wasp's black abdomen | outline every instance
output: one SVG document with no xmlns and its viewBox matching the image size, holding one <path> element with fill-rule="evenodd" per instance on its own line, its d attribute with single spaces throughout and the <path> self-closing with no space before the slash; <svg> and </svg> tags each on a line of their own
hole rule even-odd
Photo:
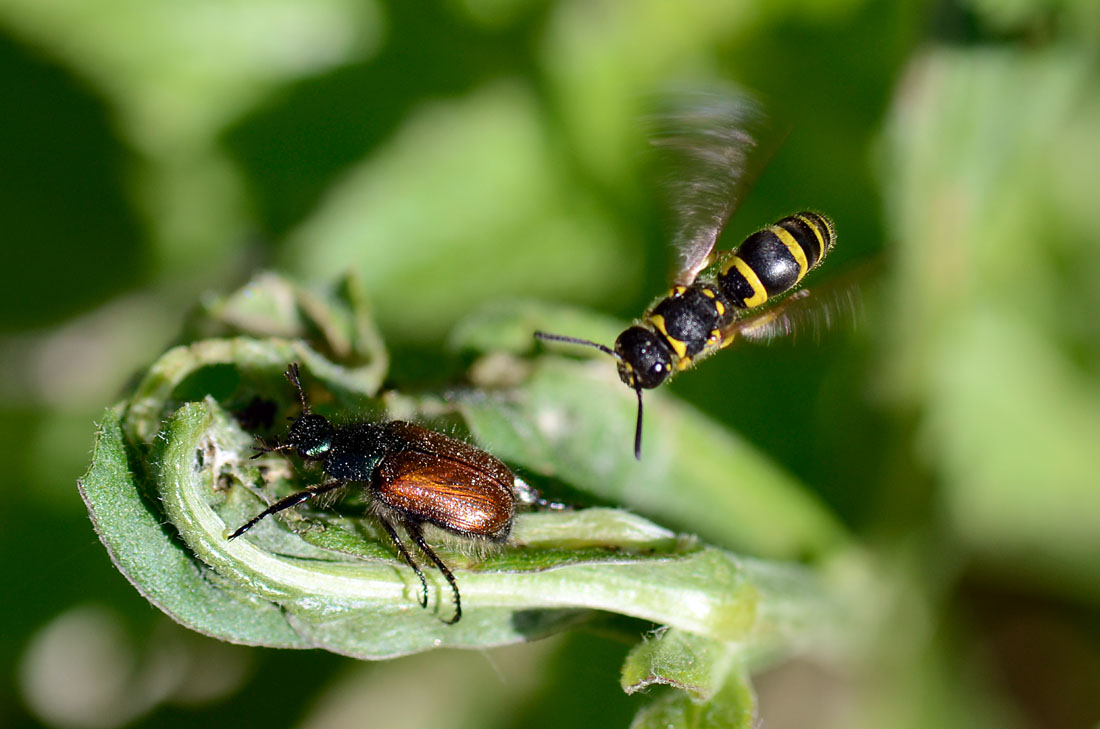
<svg viewBox="0 0 1100 729">
<path fill-rule="evenodd" d="M 777 236 L 774 227 L 754 233 L 739 246 L 736 255 L 755 272 L 769 297 L 783 292 L 794 286 L 800 279 L 800 265 L 794 254 Z"/>
<path fill-rule="evenodd" d="M 762 305 L 770 298 L 786 292 L 795 287 L 802 279 L 830 250 L 835 240 L 835 232 L 830 221 L 817 213 L 803 212 L 783 219 L 765 229 L 751 235 L 722 262 L 717 280 L 718 287 L 734 307 L 751 308 Z"/>
<path fill-rule="evenodd" d="M 788 231 L 798 243 L 804 252 L 808 265 L 808 269 L 813 269 L 828 251 L 832 244 L 835 235 L 830 221 L 817 213 L 807 211 L 785 218 L 776 224 Z"/>
</svg>

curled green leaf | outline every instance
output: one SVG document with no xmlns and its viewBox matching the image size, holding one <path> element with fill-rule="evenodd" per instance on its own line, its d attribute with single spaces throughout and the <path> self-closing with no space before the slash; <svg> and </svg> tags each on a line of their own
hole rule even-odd
<svg viewBox="0 0 1100 729">
<path fill-rule="evenodd" d="M 83 481 L 86 500 L 119 565 L 144 593 L 163 593 L 157 604 L 182 621 L 205 632 L 236 641 L 269 643 L 251 630 L 252 619 L 217 626 L 194 620 L 227 606 L 281 617 L 292 639 L 277 644 L 310 645 L 361 657 L 388 657 L 441 646 L 485 646 L 530 639 L 566 623 L 573 623 L 584 609 L 609 610 L 729 641 L 743 638 L 752 627 L 756 604 L 756 592 L 733 555 L 677 538 L 633 516 L 613 510 L 594 510 L 579 514 L 520 516 L 517 533 L 529 546 L 510 548 L 457 572 L 468 614 L 457 626 L 444 625 L 438 614 L 449 610 L 447 586 L 433 576 L 433 603 L 426 612 L 415 603 L 416 580 L 394 555 L 386 555 L 375 540 L 344 540 L 345 551 L 308 549 L 308 541 L 284 551 L 282 541 L 294 537 L 272 524 L 258 534 L 230 542 L 225 537 L 258 502 L 240 487 L 222 485 L 247 453 L 251 440 L 214 402 L 188 403 L 170 418 L 153 442 L 151 487 L 175 532 L 158 526 L 140 545 L 128 541 L 129 522 L 137 518 L 157 524 L 152 504 L 122 511 L 109 485 L 126 459 L 115 419 L 106 428 L 91 474 Z M 145 554 L 170 555 L 174 561 L 192 562 L 186 580 L 172 579 L 144 565 Z M 348 527 L 344 518 L 333 514 L 304 527 L 334 534 Z M 139 501 L 133 478 L 123 480 L 124 492 Z M 600 535 L 600 546 L 579 546 L 593 543 L 593 526 Z M 153 576 L 157 590 L 144 584 Z M 461 554 L 450 558 L 461 565 Z"/>
<path fill-rule="evenodd" d="M 751 729 L 754 725 L 756 699 L 744 670 L 731 671 L 729 680 L 706 701 L 698 701 L 686 692 L 666 693 L 637 713 L 630 729 Z"/>
<path fill-rule="evenodd" d="M 660 629 L 633 648 L 623 667 L 621 683 L 625 693 L 632 694 L 658 684 L 669 685 L 688 692 L 697 700 L 711 699 L 724 685 L 737 653 L 736 646 L 697 635 L 666 627 Z"/>
<path fill-rule="evenodd" d="M 338 418 L 364 419 L 383 408 L 377 395 L 384 353 L 362 351 L 344 365 L 327 357 L 360 314 L 332 303 L 310 309 L 320 340 L 271 336 L 271 321 L 297 321 L 306 300 L 278 280 L 263 280 L 258 302 L 238 294 L 206 309 L 210 320 L 194 327 L 218 334 L 171 349 L 151 367 L 129 400 L 106 413 L 91 468 L 79 484 L 98 531 L 120 570 L 156 605 L 188 627 L 228 641 L 282 647 L 316 647 L 363 658 L 384 658 L 440 647 L 485 647 L 532 639 L 582 623 L 601 610 L 668 627 L 684 642 L 661 641 L 646 660 L 639 651 L 635 664 L 651 666 L 652 681 L 680 685 L 702 696 L 715 696 L 729 664 L 716 660 L 699 680 L 675 678 L 679 657 L 714 647 L 714 656 L 730 655 L 731 646 L 775 644 L 772 622 L 789 594 L 808 595 L 810 604 L 821 600 L 812 571 L 789 567 L 788 578 L 799 588 L 774 591 L 760 565 L 616 508 L 592 508 L 518 514 L 508 543 L 496 549 L 473 548 L 439 530 L 427 536 L 454 573 L 462 593 L 463 619 L 450 626 L 451 594 L 439 572 L 426 568 L 431 596 L 427 610 L 419 606 L 420 584 L 368 510 L 366 491 L 350 493 L 340 507 L 304 505 L 265 520 L 233 542 L 226 537 L 276 499 L 318 482 L 319 475 L 297 470 L 291 459 L 272 453 L 252 461 L 256 432 L 279 438 L 283 414 L 298 413 L 299 403 L 281 375 L 288 362 L 299 362 L 320 396 L 316 406 Z M 523 447 L 552 395 L 575 388 L 577 380 L 558 379 L 562 364 L 551 361 L 509 387 L 478 399 L 476 390 L 460 391 L 449 400 L 386 398 L 419 421 L 427 414 L 456 416 L 496 453 L 538 478 L 541 462 Z M 572 445 L 554 475 L 583 492 L 598 470 Z M 268 425 L 244 427 L 257 400 L 267 401 Z M 487 427 L 494 407 L 504 407 L 509 427 L 492 434 Z M 509 411 L 508 402 L 542 402 L 533 410 Z M 598 387 L 580 389 L 599 405 Z M 550 445 L 542 435 L 530 439 L 544 449 Z M 627 501 L 628 482 L 615 481 Z"/>
</svg>

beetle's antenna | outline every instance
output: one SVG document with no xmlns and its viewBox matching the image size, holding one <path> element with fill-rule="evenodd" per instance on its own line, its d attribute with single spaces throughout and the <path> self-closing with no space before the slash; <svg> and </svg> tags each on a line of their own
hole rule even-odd
<svg viewBox="0 0 1100 729">
<path fill-rule="evenodd" d="M 270 445 L 261 437 L 257 435 L 255 438 L 260 444 L 252 447 L 256 452 L 249 459 L 254 460 L 269 452 L 277 452 L 292 449 L 294 446 L 289 443 Z"/>
<path fill-rule="evenodd" d="M 285 373 L 285 377 L 297 390 L 302 407 L 303 415 L 310 413 L 310 409 L 305 392 L 300 383 L 299 367 L 299 363 L 290 363 Z"/>
<path fill-rule="evenodd" d="M 612 349 L 604 345 L 587 340 L 539 331 L 535 331 L 534 336 L 539 339 L 549 341 L 556 341 L 574 344 L 596 348 L 605 353 L 617 359 L 621 360 L 620 355 Z"/>
<path fill-rule="evenodd" d="M 638 403 L 634 451 L 636 459 L 641 461 L 641 445 L 643 420 L 642 389 L 635 385 L 635 390 L 637 395 Z"/>
</svg>

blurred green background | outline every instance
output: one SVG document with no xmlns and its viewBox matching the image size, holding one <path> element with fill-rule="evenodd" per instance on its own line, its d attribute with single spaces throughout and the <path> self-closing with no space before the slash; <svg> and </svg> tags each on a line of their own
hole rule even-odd
<svg viewBox="0 0 1100 729">
<path fill-rule="evenodd" d="M 366 665 L 318 652 L 282 652 L 221 645 L 178 628 L 142 599 L 110 565 L 73 486 L 87 465 L 95 421 L 140 370 L 172 343 L 188 310 L 208 292 L 229 290 L 265 266 L 324 283 L 351 269 L 362 276 L 394 358 L 391 385 L 437 386 L 449 327 L 480 305 L 518 297 L 567 302 L 630 320 L 667 286 L 668 262 L 658 198 L 645 174 L 639 118 L 646 95 L 676 79 L 725 79 L 755 90 L 787 137 L 729 227 L 726 245 L 781 215 L 810 206 L 834 217 L 841 241 L 819 278 L 869 260 L 880 264 L 865 286 L 866 315 L 856 331 L 728 352 L 677 380 L 671 390 L 759 446 L 828 504 L 876 559 L 867 599 L 888 597 L 851 666 L 789 663 L 760 678 L 761 712 L 768 727 L 1095 727 L 1100 720 L 1100 301 L 1100 7 L 1092 0 L 959 0 L 929 3 L 852 0 L 712 1 L 458 0 L 432 3 L 296 0 L 173 3 L 153 0 L 0 0 L 0 226 L 4 255 L 0 303 L 0 396 L 2 603 L 0 721 L 5 726 L 239 725 L 465 727 L 626 726 L 645 699 L 621 694 L 616 675 L 627 646 L 593 636 L 573 636 L 483 653 L 440 653 Z"/>
</svg>

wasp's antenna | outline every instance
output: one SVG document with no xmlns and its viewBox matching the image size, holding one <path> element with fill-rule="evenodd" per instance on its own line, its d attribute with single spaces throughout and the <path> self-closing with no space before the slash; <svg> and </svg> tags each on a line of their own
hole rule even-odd
<svg viewBox="0 0 1100 729">
<path fill-rule="evenodd" d="M 556 341 L 581 345 L 596 348 L 605 353 L 617 359 L 621 360 L 620 355 L 612 349 L 604 345 L 587 340 L 539 331 L 535 331 L 534 335 L 536 338 L 549 341 Z"/>
<path fill-rule="evenodd" d="M 300 384 L 299 367 L 299 363 L 290 363 L 285 373 L 285 377 L 297 390 L 302 407 L 303 415 L 310 414 L 310 408 L 304 390 Z"/>
<path fill-rule="evenodd" d="M 641 461 L 641 447 L 643 416 L 643 404 L 642 389 L 636 385 L 635 389 L 637 396 L 638 404 L 635 439 L 634 448 L 634 453 L 637 460 Z"/>
</svg>

